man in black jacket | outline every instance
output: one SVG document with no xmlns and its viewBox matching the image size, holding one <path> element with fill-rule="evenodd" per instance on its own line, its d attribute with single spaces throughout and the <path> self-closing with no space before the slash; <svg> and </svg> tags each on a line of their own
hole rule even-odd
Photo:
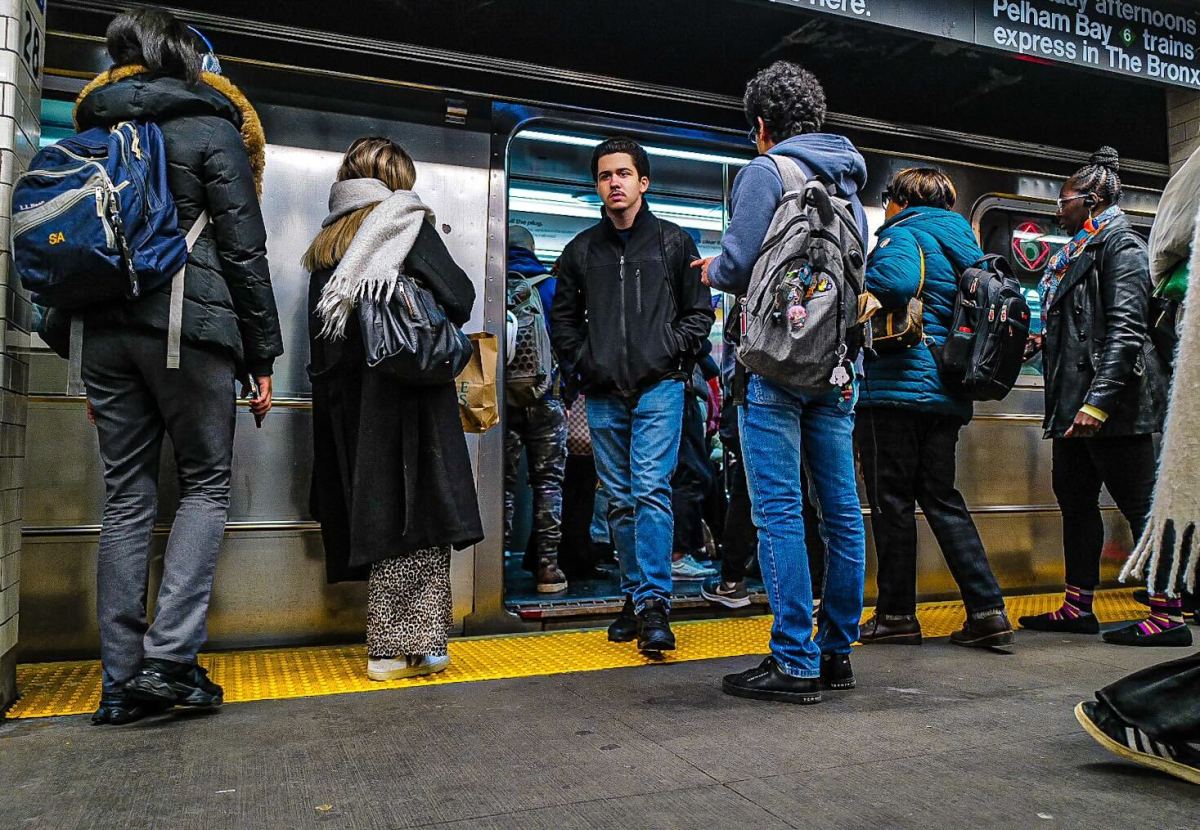
<svg viewBox="0 0 1200 830">
<path fill-rule="evenodd" d="M 608 630 L 609 640 L 623 643 L 637 637 L 639 650 L 654 652 L 675 649 L 675 640 L 668 624 L 673 532 L 670 478 L 676 465 L 682 422 L 684 382 L 714 320 L 709 291 L 701 284 L 699 270 L 689 264 L 699 257 L 693 239 L 679 227 L 656 218 L 644 203 L 651 168 L 645 150 L 629 138 L 613 138 L 597 146 L 592 159 L 592 172 L 605 212 L 601 222 L 578 235 L 563 252 L 551 318 L 552 345 L 565 372 L 587 396 L 587 410 L 598 474 L 610 495 L 609 518 L 621 564 L 624 609 Z"/>
</svg>

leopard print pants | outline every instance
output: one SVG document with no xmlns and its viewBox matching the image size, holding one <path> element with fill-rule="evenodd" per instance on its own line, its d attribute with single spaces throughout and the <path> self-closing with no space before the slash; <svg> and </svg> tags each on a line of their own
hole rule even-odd
<svg viewBox="0 0 1200 830">
<path fill-rule="evenodd" d="M 408 655 L 447 655 L 447 631 L 453 621 L 450 570 L 451 548 L 445 546 L 418 550 L 401 557 L 375 562 L 371 568 L 368 591 L 367 645 L 370 658 L 393 658 Z"/>
</svg>

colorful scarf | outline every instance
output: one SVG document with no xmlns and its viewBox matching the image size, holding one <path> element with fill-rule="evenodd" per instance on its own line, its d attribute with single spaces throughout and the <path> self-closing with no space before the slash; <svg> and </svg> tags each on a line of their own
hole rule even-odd
<svg viewBox="0 0 1200 830">
<path fill-rule="evenodd" d="M 1048 308 L 1053 301 L 1061 279 L 1071 265 L 1083 252 L 1090 241 L 1097 235 L 1114 219 L 1124 213 L 1119 206 L 1113 205 L 1098 215 L 1088 219 L 1083 226 L 1065 246 L 1052 256 L 1044 272 L 1040 285 L 1043 309 Z"/>
</svg>

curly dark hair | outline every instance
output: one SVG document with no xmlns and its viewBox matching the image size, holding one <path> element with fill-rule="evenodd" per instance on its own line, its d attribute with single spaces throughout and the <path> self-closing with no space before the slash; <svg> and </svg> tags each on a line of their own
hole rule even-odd
<svg viewBox="0 0 1200 830">
<path fill-rule="evenodd" d="M 647 154 L 640 144 L 630 138 L 623 136 L 616 136 L 601 143 L 594 150 L 591 161 L 591 171 L 594 181 L 597 181 L 599 160 L 605 156 L 620 153 L 625 153 L 631 156 L 639 177 L 650 177 L 650 162 Z"/>
<path fill-rule="evenodd" d="M 1120 166 L 1119 154 L 1112 147 L 1104 146 L 1091 155 L 1088 164 L 1078 170 L 1067 182 L 1070 188 L 1082 194 L 1094 194 L 1105 204 L 1114 205 L 1119 203 L 1123 193 L 1123 188 L 1119 174 Z"/>
<path fill-rule="evenodd" d="M 744 110 L 748 122 L 753 128 L 757 118 L 762 118 L 772 138 L 777 142 L 807 132 L 817 132 L 822 129 L 827 112 L 826 97 L 820 81 L 810 72 L 791 62 L 779 61 L 758 72 L 748 83 L 744 95 Z"/>
</svg>

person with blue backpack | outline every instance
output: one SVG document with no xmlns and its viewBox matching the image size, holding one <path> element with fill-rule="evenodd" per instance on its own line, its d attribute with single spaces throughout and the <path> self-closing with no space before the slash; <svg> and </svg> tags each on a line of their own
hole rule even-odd
<svg viewBox="0 0 1200 830">
<path fill-rule="evenodd" d="M 173 706 L 217 706 L 224 693 L 195 660 L 206 639 L 209 598 L 228 509 L 238 378 L 258 420 L 270 411 L 272 364 L 284 351 L 266 253 L 266 235 L 259 200 L 266 145 L 256 112 L 238 89 L 214 71 L 220 69 L 204 37 L 161 9 L 139 8 L 114 18 L 105 37 L 114 66 L 83 88 L 74 115 L 81 134 L 42 151 L 14 190 L 14 262 L 36 303 L 50 307 L 40 333 L 80 374 L 98 434 L 105 486 L 98 564 L 98 608 L 103 684 L 93 724 L 125 724 Z M 164 434 L 170 436 L 178 472 L 179 504 L 166 548 L 154 619 L 148 622 L 145 603 L 151 537 L 156 518 L 159 457 Z M 52 195 L 63 210 L 38 210 L 37 201 Z M 73 192 L 47 193 L 54 181 L 73 181 Z"/>
<path fill-rule="evenodd" d="M 947 390 L 936 360 L 951 328 L 961 273 L 985 259 L 968 222 L 953 210 L 958 193 L 947 174 L 935 168 L 908 168 L 895 173 L 884 196 L 886 218 L 866 267 L 866 289 L 883 307 L 873 318 L 874 352 L 866 361 L 855 436 L 872 514 L 872 531 L 878 563 L 876 612 L 859 633 L 863 643 L 920 645 L 923 636 L 916 615 L 917 526 L 914 508 L 919 503 L 961 591 L 968 615 L 964 629 L 952 635 L 951 642 L 963 646 L 1006 648 L 1015 640 L 1000 588 L 988 562 L 980 536 L 961 494 L 955 487 L 957 440 L 973 413 L 972 400 Z"/>
</svg>

